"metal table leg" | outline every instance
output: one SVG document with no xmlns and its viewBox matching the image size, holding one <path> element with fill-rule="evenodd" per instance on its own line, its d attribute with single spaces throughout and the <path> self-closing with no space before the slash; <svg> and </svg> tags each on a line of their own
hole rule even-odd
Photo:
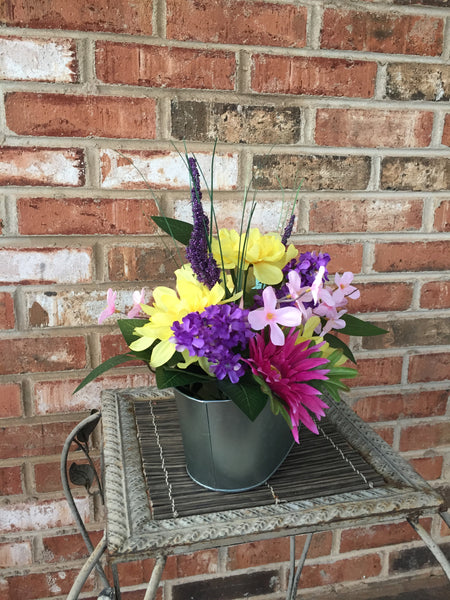
<svg viewBox="0 0 450 600">
<path fill-rule="evenodd" d="M 87 579 L 93 568 L 97 565 L 107 546 L 105 535 L 104 535 L 99 543 L 89 557 L 77 576 L 67 597 L 67 600 L 77 600 L 78 597 Z"/>
<path fill-rule="evenodd" d="M 312 539 L 313 533 L 309 533 L 306 538 L 302 553 L 297 564 L 297 569 L 295 572 L 295 536 L 290 536 L 290 570 L 288 588 L 286 598 L 286 600 L 295 600 L 297 593 L 297 589 L 303 568 Z"/>
<path fill-rule="evenodd" d="M 439 547 L 428 533 L 417 521 L 411 519 L 407 519 L 410 524 L 419 535 L 433 554 L 441 566 L 444 571 L 450 582 L 450 564 L 446 557 L 443 553 Z"/>
<path fill-rule="evenodd" d="M 156 596 L 157 591 L 162 575 L 165 565 L 167 559 L 167 555 L 160 555 L 157 559 L 144 597 L 144 600 L 154 600 Z"/>
</svg>

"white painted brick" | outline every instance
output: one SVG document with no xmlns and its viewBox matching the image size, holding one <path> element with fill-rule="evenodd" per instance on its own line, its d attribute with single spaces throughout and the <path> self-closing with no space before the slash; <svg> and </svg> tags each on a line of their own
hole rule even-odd
<svg viewBox="0 0 450 600">
<path fill-rule="evenodd" d="M 74 520 L 69 505 L 65 499 L 53 501 L 5 505 L 0 508 L 0 532 L 4 533 L 9 532 L 31 530 L 44 530 L 49 528 L 69 526 L 74 524 Z M 85 523 L 89 521 L 89 502 L 88 498 L 76 498 L 75 502 L 82 519 Z"/>
<path fill-rule="evenodd" d="M 0 544 L 0 568 L 16 567 L 20 567 L 32 564 L 32 551 L 30 542 L 20 542 L 16 543 Z"/>
<path fill-rule="evenodd" d="M 116 188 L 133 189 L 146 187 L 139 170 L 147 181 L 151 188 L 158 189 L 185 189 L 189 187 L 189 172 L 181 157 L 175 152 L 135 153 L 123 153 L 133 161 L 134 165 L 112 150 L 105 150 L 101 152 L 102 171 L 102 188 Z M 216 154 L 214 161 L 214 189 L 219 190 L 231 190 L 236 188 L 238 175 L 238 154 Z M 195 157 L 209 185 L 212 153 L 199 153 Z M 201 185 L 204 190 L 206 186 L 201 176 Z"/>
<path fill-rule="evenodd" d="M 91 280 L 91 256 L 89 250 L 77 249 L 57 249 L 51 248 L 41 249 L 15 249 L 0 250 L 0 281 L 7 283 L 31 282 L 54 283 L 70 283 L 85 282 Z"/>
<path fill-rule="evenodd" d="M 55 150 L 51 149 L 17 148 L 0 148 L 0 185 L 44 185 L 67 186 L 81 186 L 84 182 L 84 171 L 83 156 L 81 151 L 74 149 Z"/>
<path fill-rule="evenodd" d="M 54 40 L 11 38 L 0 38 L 0 79 L 13 80 L 43 81 L 68 83 L 76 80 L 76 69 L 74 45 L 70 40 Z"/>
</svg>

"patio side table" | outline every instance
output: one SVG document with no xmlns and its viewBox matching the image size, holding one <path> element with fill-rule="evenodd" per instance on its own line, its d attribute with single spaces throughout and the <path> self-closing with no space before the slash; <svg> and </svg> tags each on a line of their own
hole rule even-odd
<svg viewBox="0 0 450 600">
<path fill-rule="evenodd" d="M 176 408 L 171 391 L 144 388 L 106 391 L 102 394 L 104 492 L 107 518 L 105 538 L 93 552 L 74 585 L 68 600 L 77 598 L 80 588 L 106 548 L 111 564 L 153 557 L 156 562 L 144 599 L 151 600 L 155 597 L 167 556 L 282 536 L 291 536 L 291 573 L 287 593 L 288 600 L 293 600 L 311 536 L 320 531 L 397 521 L 403 517 L 414 527 L 433 553 L 450 579 L 450 565 L 441 551 L 418 522 L 419 517 L 439 513 L 449 525 L 449 520 L 443 500 L 406 462 L 343 402 L 336 404 L 332 400 L 326 417 L 319 424 L 320 435 L 316 436 L 303 427 L 300 431 L 300 444 L 295 446 L 282 466 L 263 486 L 246 492 L 224 493 L 207 490 L 194 483 L 186 473 Z M 295 537 L 299 534 L 308 534 L 304 551 L 295 572 Z M 109 597 L 120 598 L 120 586 L 116 576 L 113 588 Z"/>
</svg>

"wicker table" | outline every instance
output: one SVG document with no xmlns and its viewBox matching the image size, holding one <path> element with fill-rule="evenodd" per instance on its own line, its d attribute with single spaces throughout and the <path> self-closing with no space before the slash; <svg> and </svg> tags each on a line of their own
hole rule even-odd
<svg viewBox="0 0 450 600">
<path fill-rule="evenodd" d="M 300 432 L 300 440 L 277 473 L 264 485 L 254 490 L 231 494 L 209 491 L 192 482 L 185 471 L 175 405 L 171 393 L 147 388 L 102 392 L 104 487 L 107 516 L 106 542 L 110 562 L 115 563 L 154 557 L 157 561 L 144 600 L 153 599 L 168 555 L 282 536 L 291 536 L 291 545 L 297 534 L 308 534 L 306 548 L 313 532 L 407 519 L 431 549 L 449 576 L 450 568 L 441 551 L 417 522 L 420 516 L 439 512 L 448 523 L 442 498 L 387 444 L 344 403 L 336 404 L 331 402 L 327 417 L 320 422 L 320 436 L 315 436 L 303 427 Z M 305 557 L 305 552 L 295 575 L 293 563 L 287 598 L 295 598 L 296 586 Z"/>
</svg>

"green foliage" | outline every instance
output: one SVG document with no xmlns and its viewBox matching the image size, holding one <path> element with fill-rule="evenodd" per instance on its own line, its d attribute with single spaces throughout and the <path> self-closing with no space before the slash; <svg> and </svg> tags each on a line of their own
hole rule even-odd
<svg viewBox="0 0 450 600">
<path fill-rule="evenodd" d="M 160 227 L 163 231 L 169 235 L 175 240 L 186 246 L 188 245 L 191 235 L 193 227 L 190 223 L 175 219 L 163 216 L 151 216 L 152 219 L 158 227 Z"/>
<path fill-rule="evenodd" d="M 140 358 L 134 354 L 130 351 L 129 353 L 115 356 L 108 359 L 93 369 L 79 385 L 73 393 L 75 394 L 89 383 L 105 372 L 117 366 L 126 362 L 135 360 Z"/>
<path fill-rule="evenodd" d="M 217 381 L 217 387 L 229 398 L 234 401 L 237 406 L 248 416 L 250 420 L 254 421 L 264 407 L 267 401 L 267 397 L 261 390 L 260 386 L 251 374 L 247 372 L 243 377 L 241 377 L 238 383 L 234 384 L 227 380 Z"/>
<path fill-rule="evenodd" d="M 324 340 L 333 348 L 340 349 L 345 356 L 355 364 L 356 364 L 356 360 L 352 352 L 348 346 L 341 340 L 336 336 L 330 333 L 329 333 L 324 336 Z"/>
<path fill-rule="evenodd" d="M 354 316 L 347 313 L 342 316 L 342 319 L 346 322 L 346 326 L 338 331 L 347 335 L 360 336 L 368 336 L 379 335 L 387 333 L 387 330 L 380 328 L 373 324 L 362 320 Z"/>
</svg>

